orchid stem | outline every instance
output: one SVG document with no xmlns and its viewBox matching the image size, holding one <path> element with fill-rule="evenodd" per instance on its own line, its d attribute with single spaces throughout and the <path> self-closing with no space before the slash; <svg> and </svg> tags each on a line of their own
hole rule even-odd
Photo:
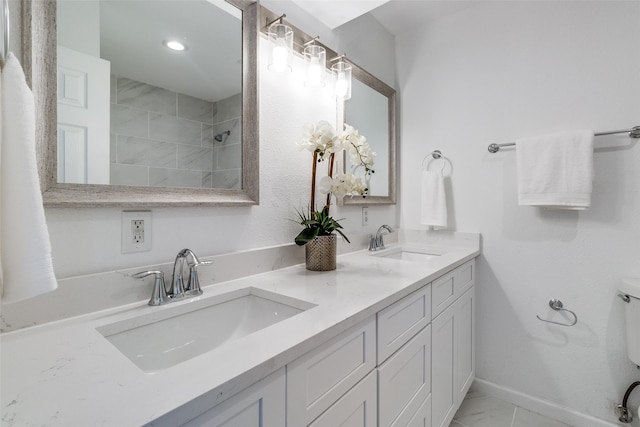
<svg viewBox="0 0 640 427">
<path fill-rule="evenodd" d="M 318 160 L 317 162 L 318 153 L 314 151 L 313 156 L 312 176 L 311 181 L 311 192 L 310 211 L 312 220 L 315 216 L 315 194 L 316 174 L 317 166 Z"/>
<path fill-rule="evenodd" d="M 329 161 L 329 166 L 328 175 L 331 179 L 333 177 L 334 161 L 335 153 L 331 153 Z M 329 213 L 331 201 L 331 195 L 330 191 L 327 195 L 326 205 L 327 209 L 327 214 Z"/>
</svg>

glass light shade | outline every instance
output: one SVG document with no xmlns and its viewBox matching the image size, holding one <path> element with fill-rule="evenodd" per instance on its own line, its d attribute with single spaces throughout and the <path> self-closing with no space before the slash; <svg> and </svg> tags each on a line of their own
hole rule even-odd
<svg viewBox="0 0 640 427">
<path fill-rule="evenodd" d="M 309 87 L 324 87 L 324 71 L 326 67 L 326 51 L 322 46 L 314 45 L 310 45 L 304 48 L 303 54 L 305 62 L 305 85 Z"/>
<path fill-rule="evenodd" d="M 292 69 L 291 65 L 293 54 L 293 30 L 287 25 L 279 23 L 274 23 L 269 27 L 268 34 L 269 39 L 272 41 L 273 45 L 270 63 L 267 68 L 271 71 L 281 73 L 289 73 Z"/>
<path fill-rule="evenodd" d="M 339 59 L 331 68 L 335 83 L 335 94 L 337 99 L 346 101 L 351 98 L 352 69 L 351 65 Z"/>
</svg>

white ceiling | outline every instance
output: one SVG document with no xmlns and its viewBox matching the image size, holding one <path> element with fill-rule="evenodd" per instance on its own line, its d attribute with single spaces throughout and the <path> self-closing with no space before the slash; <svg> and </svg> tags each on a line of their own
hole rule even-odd
<svg viewBox="0 0 640 427">
<path fill-rule="evenodd" d="M 292 1 L 309 13 L 321 22 L 331 29 L 333 29 L 362 15 L 389 1 L 390 0 L 294 0 Z"/>
<path fill-rule="evenodd" d="M 329 28 L 333 29 L 369 12 L 394 36 L 423 24 L 475 5 L 482 0 L 291 0 Z"/>
<path fill-rule="evenodd" d="M 426 23 L 457 12 L 476 5 L 482 0 L 391 0 L 370 12 L 391 34 L 396 35 Z"/>
</svg>

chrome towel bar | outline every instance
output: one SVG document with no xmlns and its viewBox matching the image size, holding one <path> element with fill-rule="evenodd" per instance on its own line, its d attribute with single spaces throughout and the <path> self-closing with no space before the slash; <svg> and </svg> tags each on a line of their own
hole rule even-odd
<svg viewBox="0 0 640 427">
<path fill-rule="evenodd" d="M 600 136 L 616 134 L 624 133 L 628 133 L 629 137 L 634 138 L 640 138 L 640 126 L 636 126 L 630 129 L 619 130 L 600 132 L 594 134 L 594 136 Z M 488 151 L 491 153 L 495 153 L 499 151 L 501 147 L 513 146 L 517 143 L 511 142 L 507 143 L 499 144 L 493 143 L 488 146 Z"/>
<path fill-rule="evenodd" d="M 10 25 L 9 14 L 9 9 L 8 0 L 2 0 L 2 17 L 3 37 L 1 47 L 2 45 L 2 50 L 0 58 L 4 64 L 7 60 L 9 52 Z"/>
</svg>

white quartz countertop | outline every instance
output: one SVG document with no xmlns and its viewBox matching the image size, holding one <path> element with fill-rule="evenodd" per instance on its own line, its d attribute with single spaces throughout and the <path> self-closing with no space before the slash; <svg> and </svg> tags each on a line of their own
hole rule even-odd
<svg viewBox="0 0 640 427">
<path fill-rule="evenodd" d="M 459 245 L 447 243 L 446 247 L 434 246 L 444 254 L 421 263 L 373 256 L 366 250 L 339 256 L 336 271 L 313 272 L 300 265 L 204 287 L 204 295 L 195 298 L 158 307 L 151 307 L 142 302 L 0 335 L 2 426 L 138 426 L 146 424 L 195 399 L 202 410 L 215 405 L 304 354 L 326 340 L 355 325 L 392 303 L 479 254 L 479 235 Z M 312 303 L 316 306 L 290 318 L 174 366 L 154 373 L 145 373 L 111 344 L 95 329 L 131 316 L 165 309 L 247 287 L 262 289 Z"/>
</svg>

